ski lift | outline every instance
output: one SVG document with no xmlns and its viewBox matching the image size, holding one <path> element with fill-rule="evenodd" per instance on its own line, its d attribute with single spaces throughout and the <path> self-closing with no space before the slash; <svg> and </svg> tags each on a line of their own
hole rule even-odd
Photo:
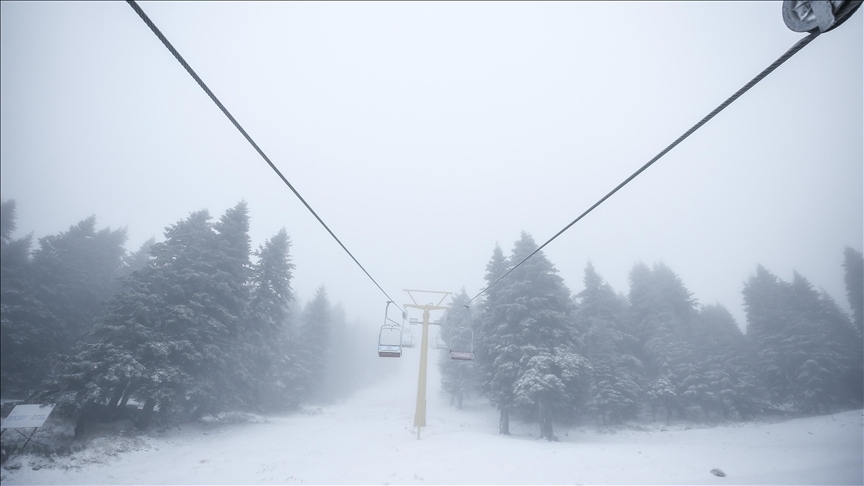
<svg viewBox="0 0 864 486">
<path fill-rule="evenodd" d="M 471 329 L 464 327 L 456 327 L 451 330 L 450 337 L 450 358 L 454 360 L 459 360 L 468 361 L 473 360 L 474 355 L 473 342 L 473 332 Z"/>
<path fill-rule="evenodd" d="M 387 318 L 387 311 L 392 301 L 388 301 L 385 310 L 385 317 L 384 324 L 379 330 L 378 351 L 379 357 L 393 357 L 397 358 L 401 357 L 402 351 L 402 327 Z"/>
<path fill-rule="evenodd" d="M 443 333 L 439 330 L 435 337 L 434 344 L 435 348 L 440 349 L 446 349 L 448 348 L 447 344 L 444 339 Z"/>
<path fill-rule="evenodd" d="M 403 327 L 402 329 L 401 344 L 403 347 L 412 348 L 414 347 L 413 340 L 413 333 L 409 327 Z"/>
</svg>

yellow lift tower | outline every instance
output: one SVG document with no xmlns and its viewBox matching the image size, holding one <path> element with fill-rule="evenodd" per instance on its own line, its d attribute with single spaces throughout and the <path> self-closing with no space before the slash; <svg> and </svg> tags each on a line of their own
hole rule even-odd
<svg viewBox="0 0 864 486">
<path fill-rule="evenodd" d="M 416 407 L 414 424 L 417 428 L 417 437 L 419 441 L 421 427 L 426 426 L 426 387 L 427 365 L 428 343 L 428 328 L 430 321 L 430 311 L 447 310 L 451 307 L 441 305 L 444 301 L 453 292 L 413 290 L 405 289 L 412 301 L 412 304 L 405 304 L 405 308 L 414 308 L 423 310 L 422 337 L 419 375 Z M 432 294 L 436 296 L 441 296 L 439 302 L 435 304 L 430 303 L 426 305 L 417 304 L 414 294 Z"/>
</svg>

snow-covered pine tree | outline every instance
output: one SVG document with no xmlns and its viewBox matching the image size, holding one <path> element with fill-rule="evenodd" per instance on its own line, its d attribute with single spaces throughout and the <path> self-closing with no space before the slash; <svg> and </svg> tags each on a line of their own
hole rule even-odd
<svg viewBox="0 0 864 486">
<path fill-rule="evenodd" d="M 629 294 L 631 319 L 641 343 L 640 359 L 646 366 L 646 375 L 652 383 L 650 396 L 654 399 L 653 407 L 660 405 L 666 408 L 667 421 L 673 408 L 681 416 L 687 415 L 689 405 L 691 415 L 699 404 L 698 396 L 704 380 L 693 350 L 693 338 L 697 317 L 696 304 L 678 276 L 663 263 L 655 264 L 652 270 L 640 262 L 630 271 L 630 290 Z M 691 392 L 687 397 L 683 395 L 689 388 Z"/>
<path fill-rule="evenodd" d="M 68 231 L 41 238 L 31 260 L 28 255 L 31 240 L 30 236 L 17 240 L 11 240 L 11 233 L 14 229 L 14 202 L 6 202 L 4 207 L 2 325 L 3 365 L 4 389 L 10 391 L 5 385 L 11 378 L 14 390 L 20 393 L 37 391 L 41 380 L 48 376 L 49 356 L 55 353 L 69 354 L 103 311 L 102 302 L 109 297 L 117 287 L 117 278 L 121 273 L 125 252 L 126 230 L 95 229 L 96 219 L 92 216 L 70 227 Z"/>
<path fill-rule="evenodd" d="M 637 341 L 627 316 L 627 302 L 622 300 L 594 269 L 590 261 L 585 269 L 584 281 L 585 289 L 577 295 L 577 307 L 576 316 L 577 324 L 584 334 L 584 353 L 592 368 L 589 408 L 603 425 L 610 421 L 617 423 L 637 415 L 641 407 L 644 383 L 642 362 L 633 354 Z"/>
<path fill-rule="evenodd" d="M 112 230 L 108 228 L 96 230 L 96 216 L 91 216 L 72 226 L 65 232 L 40 238 L 39 247 L 33 253 L 33 269 L 37 287 L 37 299 L 44 303 L 57 319 L 52 325 L 58 352 L 69 352 L 93 324 L 95 319 L 102 311 L 101 303 L 112 295 L 119 285 L 117 280 L 121 273 L 126 252 L 124 245 L 127 239 L 126 228 Z"/>
<path fill-rule="evenodd" d="M 255 405 L 253 376 L 257 371 L 251 362 L 253 354 L 263 351 L 252 348 L 248 344 L 256 340 L 258 331 L 251 318 L 249 310 L 250 296 L 250 281 L 252 276 L 250 227 L 247 204 L 243 200 L 228 210 L 213 224 L 215 245 L 212 256 L 214 284 L 210 290 L 217 313 L 212 315 L 224 325 L 227 332 L 222 347 L 226 365 L 220 372 L 213 375 L 218 406 L 206 412 L 216 412 L 231 408 L 249 409 Z"/>
<path fill-rule="evenodd" d="M 168 402 L 172 399 L 177 402 L 183 388 L 191 379 L 181 368 L 162 362 L 171 351 L 167 336 L 158 329 L 166 317 L 166 286 L 170 285 L 168 275 L 156 268 L 154 260 L 121 279 L 122 285 L 105 304 L 105 311 L 86 335 L 76 354 L 54 356 L 53 373 L 36 396 L 36 401 L 57 403 L 58 411 L 69 416 L 77 416 L 76 436 L 80 434 L 90 420 L 108 420 L 119 415 L 131 397 L 143 404 L 145 411 L 142 416 L 131 417 L 140 427 L 146 427 L 158 402 L 166 416 L 169 411 Z"/>
<path fill-rule="evenodd" d="M 23 396 L 36 388 L 41 380 L 48 375 L 47 353 L 56 348 L 56 337 L 52 326 L 57 320 L 43 303 L 37 298 L 32 263 L 29 257 L 33 234 L 15 240 L 12 236 L 16 228 L 16 205 L 14 199 L 0 202 L 0 289 L 0 392 L 4 397 Z"/>
<path fill-rule="evenodd" d="M 747 319 L 746 337 L 750 344 L 754 369 L 772 402 L 785 402 L 791 397 L 792 387 L 786 371 L 789 367 L 786 363 L 783 335 L 791 319 L 785 300 L 783 288 L 778 278 L 762 266 L 758 265 L 755 273 L 748 278 L 742 291 Z"/>
<path fill-rule="evenodd" d="M 839 376 L 837 382 L 837 387 L 834 391 L 835 402 L 842 407 L 851 407 L 860 408 L 864 402 L 864 346 L 862 346 L 862 338 L 855 325 L 827 292 L 823 290 L 819 293 L 819 299 L 821 314 L 822 331 L 825 335 L 825 345 L 828 353 L 837 356 Z"/>
<path fill-rule="evenodd" d="M 514 403 L 527 407 L 539 420 L 541 437 L 550 440 L 557 440 L 553 432 L 552 424 L 558 414 L 581 406 L 587 398 L 589 364 L 579 353 L 579 345 L 572 316 L 573 308 L 570 293 L 554 266 L 541 251 L 510 273 L 506 284 L 502 286 L 499 305 L 503 311 L 503 321 L 493 331 L 493 338 L 499 350 L 493 366 L 493 380 L 499 387 L 511 386 Z M 529 233 L 523 232 L 520 239 L 516 242 L 510 258 L 510 262 L 520 262 L 538 247 Z"/>
<path fill-rule="evenodd" d="M 444 392 L 450 394 L 450 404 L 458 409 L 462 408 L 463 398 L 471 392 L 476 386 L 476 361 L 452 360 L 447 349 L 439 351 L 439 361 L 438 365 L 441 373 L 441 385 Z M 450 308 L 446 313 L 440 326 L 439 332 L 448 339 L 452 330 L 462 328 L 474 330 L 475 326 L 472 312 L 466 305 L 470 299 L 463 287 L 460 293 L 453 296 L 450 304 Z"/>
<path fill-rule="evenodd" d="M 129 275 L 135 271 L 147 266 L 151 260 L 150 249 L 156 241 L 155 237 L 151 237 L 142 244 L 137 251 L 130 253 L 124 257 L 122 275 L 124 277 Z"/>
<path fill-rule="evenodd" d="M 314 297 L 304 307 L 300 320 L 294 352 L 294 369 L 298 380 L 295 392 L 301 401 L 308 399 L 317 389 L 326 367 L 325 361 L 330 340 L 331 308 L 324 285 L 318 288 Z"/>
<path fill-rule="evenodd" d="M 518 377 L 515 367 L 511 364 L 515 356 L 510 359 L 506 356 L 511 349 L 503 345 L 502 333 L 506 328 L 506 311 L 502 298 L 507 281 L 503 280 L 494 285 L 491 285 L 508 270 L 510 263 L 504 255 L 500 246 L 497 242 L 486 268 L 485 280 L 488 288 L 481 306 L 481 314 L 478 321 L 478 327 L 475 337 L 475 359 L 478 369 L 479 388 L 499 411 L 499 434 L 509 435 L 509 418 L 513 402 L 512 385 Z"/>
<path fill-rule="evenodd" d="M 217 377 L 225 372 L 229 363 L 227 354 L 229 331 L 225 323 L 216 318 L 225 314 L 210 289 L 217 284 L 215 255 L 218 246 L 208 210 L 201 210 L 166 228 L 164 242 L 157 243 L 150 249 L 153 259 L 148 266 L 131 276 L 125 295 L 116 296 L 114 300 L 128 300 L 128 304 L 120 302 L 106 321 L 108 335 L 102 339 L 123 342 L 127 333 L 135 336 L 134 328 L 140 325 L 140 333 L 144 335 L 140 344 L 129 350 L 133 358 L 147 370 L 135 383 L 134 400 L 144 404 L 145 415 L 149 415 L 157 404 L 163 417 L 181 421 L 199 417 L 218 405 Z"/>
<path fill-rule="evenodd" d="M 748 280 L 743 291 L 748 320 L 748 339 L 752 339 L 755 355 L 756 370 L 766 384 L 774 403 L 794 403 L 801 409 L 816 413 L 830 412 L 833 406 L 846 406 L 860 404 L 861 362 L 860 339 L 852 323 L 828 294 L 816 292 L 805 278 L 795 272 L 791 284 L 781 281 L 759 265 L 755 275 Z"/>
<path fill-rule="evenodd" d="M 803 408 L 809 408 L 816 413 L 830 413 L 833 406 L 849 406 L 857 393 L 848 393 L 861 383 L 861 374 L 856 372 L 860 365 L 860 339 L 856 344 L 857 333 L 847 316 L 827 293 L 815 291 L 806 279 L 794 271 L 792 283 L 787 287 L 790 292 L 789 301 L 793 310 L 799 317 L 800 349 L 796 349 L 794 358 L 797 369 L 793 371 L 796 394 Z M 860 378 L 856 383 L 846 381 L 853 376 Z M 809 359 L 816 362 L 808 364 Z"/>
<path fill-rule="evenodd" d="M 695 343 L 697 354 L 703 363 L 706 382 L 706 407 L 718 408 L 726 419 L 733 414 L 740 418 L 746 419 L 754 417 L 761 407 L 761 397 L 748 355 L 745 337 L 732 316 L 725 307 L 717 304 L 702 307 L 699 312 Z"/>
<path fill-rule="evenodd" d="M 256 251 L 257 260 L 252 270 L 250 312 L 247 328 L 247 336 L 249 376 L 253 404 L 260 409 L 271 410 L 284 408 L 297 399 L 291 396 L 296 379 L 292 371 L 292 357 L 289 351 L 292 343 L 291 311 L 290 306 L 294 299 L 291 283 L 294 267 L 290 254 L 290 239 L 284 227 Z"/>
<path fill-rule="evenodd" d="M 146 269 L 133 274 L 133 281 L 142 288 L 139 296 L 152 304 L 146 307 L 150 339 L 136 350 L 133 357 L 148 370 L 136 393 L 136 400 L 145 402 L 147 410 L 158 402 L 162 415 L 171 415 L 181 420 L 190 419 L 244 405 L 236 383 L 231 382 L 237 368 L 237 345 L 242 321 L 246 314 L 247 297 L 248 259 L 248 220 L 245 203 L 228 210 L 218 224 L 219 233 L 215 232 L 208 212 L 204 210 L 193 213 L 186 219 L 167 228 L 164 242 L 155 244 L 151 250 L 154 259 Z M 117 317 L 124 320 L 122 311 Z"/>
</svg>

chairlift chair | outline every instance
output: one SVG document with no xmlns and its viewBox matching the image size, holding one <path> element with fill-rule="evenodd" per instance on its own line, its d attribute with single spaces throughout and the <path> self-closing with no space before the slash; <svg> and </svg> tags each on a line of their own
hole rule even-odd
<svg viewBox="0 0 864 486">
<path fill-rule="evenodd" d="M 448 349 L 448 346 L 444 339 L 444 335 L 440 329 L 436 335 L 434 343 L 435 348 L 440 349 Z"/>
<path fill-rule="evenodd" d="M 379 330 L 378 351 L 379 357 L 393 357 L 397 358 L 401 357 L 402 351 L 402 327 L 387 318 L 387 311 L 391 302 L 388 301 L 385 310 L 384 326 L 383 324 Z"/>
<path fill-rule="evenodd" d="M 402 351 L 402 331 L 401 327 L 388 324 L 384 324 L 381 328 L 379 332 L 378 353 L 380 357 L 393 357 L 397 358 L 401 357 Z"/>
<path fill-rule="evenodd" d="M 413 333 L 409 327 L 403 327 L 402 329 L 401 344 L 403 347 L 412 348 L 414 347 L 413 338 Z"/>
<path fill-rule="evenodd" d="M 464 327 L 456 327 L 451 330 L 450 339 L 450 359 L 456 360 L 469 361 L 473 360 L 474 355 L 473 344 L 473 332 L 471 329 Z"/>
</svg>

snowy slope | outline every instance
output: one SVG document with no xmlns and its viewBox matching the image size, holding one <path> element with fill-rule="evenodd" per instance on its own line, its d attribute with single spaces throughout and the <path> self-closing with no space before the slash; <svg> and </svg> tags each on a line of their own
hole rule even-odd
<svg viewBox="0 0 864 486">
<path fill-rule="evenodd" d="M 400 360 L 392 359 L 392 365 L 401 368 L 396 376 L 341 403 L 290 415 L 259 417 L 246 424 L 202 423 L 167 432 L 95 442 L 92 449 L 51 461 L 26 455 L 11 459 L 10 464 L 22 464 L 19 469 L 2 471 L 2 484 L 483 484 L 863 484 L 862 411 L 773 423 L 762 422 L 686 430 L 683 425 L 667 427 L 656 424 L 610 432 L 591 427 L 557 428 L 560 444 L 536 440 L 536 426 L 512 423 L 513 437 L 497 436 L 497 415 L 481 400 L 472 401 L 462 412 L 449 408 L 449 400 L 440 394 L 435 350 L 431 351 L 427 424 L 418 441 L 412 426 L 415 401 L 419 350 L 413 348 Z M 728 475 L 722 478 L 709 473 L 716 467 Z"/>
</svg>

